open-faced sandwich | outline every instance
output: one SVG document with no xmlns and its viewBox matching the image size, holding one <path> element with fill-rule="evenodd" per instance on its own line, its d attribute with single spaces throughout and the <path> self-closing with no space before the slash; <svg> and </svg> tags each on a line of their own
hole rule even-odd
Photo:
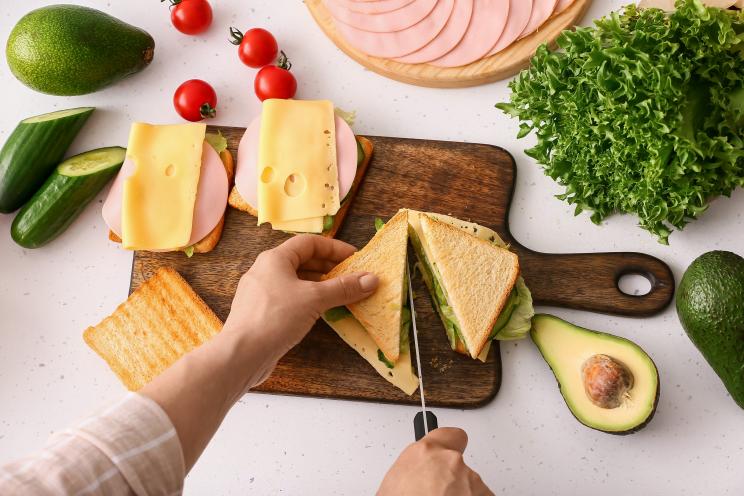
<svg viewBox="0 0 744 496">
<path fill-rule="evenodd" d="M 239 146 L 235 186 L 229 196 L 229 205 L 258 218 L 258 225 L 268 223 L 276 230 L 298 233 L 315 233 L 333 237 L 339 228 L 361 182 L 372 155 L 373 147 L 369 140 L 355 136 L 349 124 L 335 113 L 332 102 L 325 100 L 314 101 L 269 99 L 263 102 L 262 113 L 248 126 Z"/>
<path fill-rule="evenodd" d="M 206 132 L 206 124 L 157 125 L 134 123 L 131 129 L 125 161 L 111 188 L 102 210 L 103 217 L 110 230 L 109 236 L 112 241 L 121 242 L 123 249 L 155 251 L 183 251 L 189 254 L 210 252 L 221 238 L 229 190 L 234 174 L 233 160 L 224 137 Z"/>
</svg>

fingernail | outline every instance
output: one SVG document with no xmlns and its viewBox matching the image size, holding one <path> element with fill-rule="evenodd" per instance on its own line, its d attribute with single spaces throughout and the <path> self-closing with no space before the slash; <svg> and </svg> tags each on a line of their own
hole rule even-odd
<svg viewBox="0 0 744 496">
<path fill-rule="evenodd" d="M 359 280 L 360 287 L 363 292 L 369 292 L 375 289 L 378 283 L 378 277 L 373 274 L 369 273 L 361 276 Z"/>
</svg>

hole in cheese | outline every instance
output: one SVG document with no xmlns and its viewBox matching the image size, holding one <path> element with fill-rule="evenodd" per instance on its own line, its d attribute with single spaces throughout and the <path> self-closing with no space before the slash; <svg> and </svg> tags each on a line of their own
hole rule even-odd
<svg viewBox="0 0 744 496">
<path fill-rule="evenodd" d="M 173 176 L 175 172 L 175 167 L 173 164 L 169 164 L 166 168 L 165 171 L 165 175 L 169 177 Z"/>
<path fill-rule="evenodd" d="M 284 190 L 287 195 L 291 197 L 296 197 L 303 193 L 306 188 L 306 182 L 304 176 L 301 174 L 294 173 L 289 175 L 285 181 Z"/>
<path fill-rule="evenodd" d="M 264 183 L 269 183 L 273 180 L 274 172 L 273 168 L 269 167 L 265 167 L 262 172 L 261 175 L 261 181 Z"/>
</svg>

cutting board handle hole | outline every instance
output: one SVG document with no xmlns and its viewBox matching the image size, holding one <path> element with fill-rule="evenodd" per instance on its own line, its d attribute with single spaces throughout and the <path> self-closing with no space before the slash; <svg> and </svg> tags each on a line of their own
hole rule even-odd
<svg viewBox="0 0 744 496">
<path fill-rule="evenodd" d="M 652 282 L 647 275 L 639 273 L 628 273 L 621 276 L 618 281 L 618 287 L 622 293 L 631 296 L 644 296 L 649 294 L 652 289 Z"/>
</svg>

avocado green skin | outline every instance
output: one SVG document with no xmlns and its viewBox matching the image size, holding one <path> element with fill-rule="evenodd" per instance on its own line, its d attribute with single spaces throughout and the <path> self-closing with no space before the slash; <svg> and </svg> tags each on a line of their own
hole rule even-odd
<svg viewBox="0 0 744 496">
<path fill-rule="evenodd" d="M 9 37 L 6 49 L 7 60 L 13 74 L 25 85 L 39 92 L 63 96 L 81 95 L 95 92 L 145 68 L 151 62 L 154 52 L 154 40 L 148 33 L 97 10 L 75 5 L 54 5 L 35 10 L 27 14 L 16 24 Z"/>
<path fill-rule="evenodd" d="M 676 296 L 676 304 L 678 316 L 688 336 L 720 378 L 736 403 L 744 409 L 744 258 L 734 253 L 723 251 L 712 251 L 704 254 L 695 260 L 685 272 Z"/>
<path fill-rule="evenodd" d="M 68 176 L 61 174 L 56 170 L 17 215 L 11 227 L 11 237 L 20 246 L 31 249 L 40 247 L 50 242 L 64 232 L 83 211 L 86 207 L 119 171 L 123 161 L 113 164 L 107 168 L 91 174 L 79 176 Z M 124 148 L 110 147 L 111 152 L 121 151 L 123 156 Z"/>
</svg>

